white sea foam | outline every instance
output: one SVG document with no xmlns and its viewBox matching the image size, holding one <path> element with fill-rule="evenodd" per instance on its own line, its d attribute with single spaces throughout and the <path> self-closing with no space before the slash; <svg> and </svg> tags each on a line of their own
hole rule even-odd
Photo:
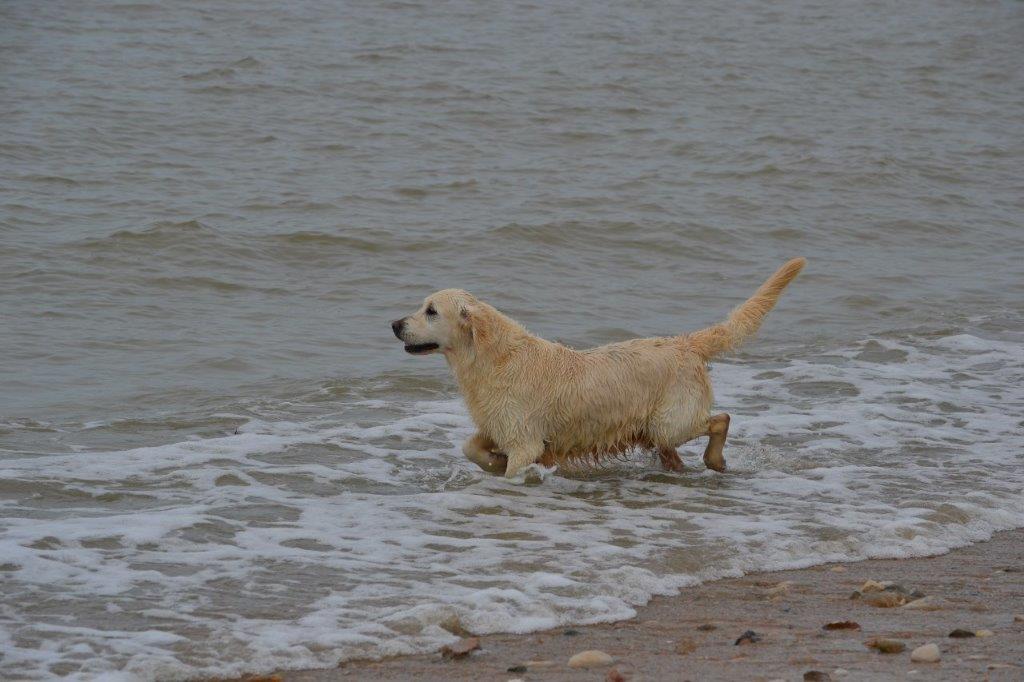
<svg viewBox="0 0 1024 682">
<path fill-rule="evenodd" d="M 706 580 L 756 570 L 801 567 L 826 561 L 929 555 L 986 538 L 995 530 L 1024 526 L 1024 437 L 1020 434 L 1024 357 L 1020 345 L 963 335 L 909 343 L 877 338 L 819 359 L 794 360 L 769 367 L 721 363 L 714 370 L 719 403 L 733 414 L 728 476 L 719 476 L 697 466 L 698 445 L 688 445 L 685 474 L 662 475 L 648 456 L 590 473 L 542 472 L 517 483 L 485 475 L 463 459 L 458 446 L 473 428 L 460 401 L 355 401 L 366 418 L 249 422 L 235 435 L 120 451 L 8 457 L 0 461 L 0 479 L 22 483 L 25 493 L 4 506 L 0 544 L 4 599 L 0 612 L 0 676 L 7 678 L 172 679 L 335 664 L 342 659 L 424 651 L 454 639 L 444 625 L 457 621 L 472 632 L 523 632 L 570 623 L 590 623 L 625 618 L 649 598 Z M 871 355 L 889 351 L 902 359 L 879 362 Z"/>
</svg>

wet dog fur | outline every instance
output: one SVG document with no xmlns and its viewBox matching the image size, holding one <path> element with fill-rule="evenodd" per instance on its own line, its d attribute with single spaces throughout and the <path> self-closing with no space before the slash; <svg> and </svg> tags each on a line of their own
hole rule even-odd
<svg viewBox="0 0 1024 682">
<path fill-rule="evenodd" d="M 725 471 L 724 446 L 730 419 L 727 414 L 711 415 L 712 393 L 707 363 L 754 334 L 785 288 L 799 273 L 807 261 L 799 257 L 786 263 L 723 322 L 690 334 L 629 340 L 580 351 L 536 337 L 512 319 L 463 290 L 446 288 L 427 297 L 416 313 L 392 322 L 393 331 L 412 355 L 442 353 L 452 369 L 477 430 L 462 447 L 467 457 L 485 470 L 512 478 L 534 462 L 550 465 L 589 460 L 639 447 L 657 451 L 664 469 L 683 469 L 676 447 L 702 435 L 710 436 L 703 463 L 714 470 Z"/>
</svg>

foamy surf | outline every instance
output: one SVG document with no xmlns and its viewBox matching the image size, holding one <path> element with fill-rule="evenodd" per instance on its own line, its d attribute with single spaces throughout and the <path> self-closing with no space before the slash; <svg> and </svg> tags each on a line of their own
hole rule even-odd
<svg viewBox="0 0 1024 682">
<path fill-rule="evenodd" d="M 18 679 L 175 679 L 333 665 L 348 659 L 428 651 L 453 640 L 456 626 L 478 633 L 515 632 L 628 618 L 649 598 L 717 577 L 873 557 L 911 557 L 940 553 L 1024 524 L 1024 475 L 1019 415 L 1024 402 L 1024 354 L 1019 343 L 961 334 L 937 338 L 874 338 L 818 357 L 716 365 L 717 401 L 735 416 L 726 477 L 700 468 L 697 446 L 686 447 L 686 473 L 664 475 L 646 455 L 596 471 L 532 475 L 517 483 L 485 475 L 461 457 L 459 447 L 472 425 L 458 399 L 395 402 L 350 394 L 331 418 L 250 420 L 234 434 L 129 450 L 13 456 L 0 460 L 0 477 L 6 487 L 0 549 L 5 598 L 0 615 L 0 677 Z M 303 413 L 299 399 L 288 402 L 294 415 Z"/>
</svg>

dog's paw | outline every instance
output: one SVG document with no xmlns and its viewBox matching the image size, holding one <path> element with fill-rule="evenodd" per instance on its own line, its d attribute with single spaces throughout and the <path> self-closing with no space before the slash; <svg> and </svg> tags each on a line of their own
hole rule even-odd
<svg viewBox="0 0 1024 682">
<path fill-rule="evenodd" d="M 489 473 L 495 475 L 504 475 L 507 469 L 508 461 L 507 455 L 499 452 L 489 452 L 485 461 L 477 463 L 483 469 Z"/>
</svg>

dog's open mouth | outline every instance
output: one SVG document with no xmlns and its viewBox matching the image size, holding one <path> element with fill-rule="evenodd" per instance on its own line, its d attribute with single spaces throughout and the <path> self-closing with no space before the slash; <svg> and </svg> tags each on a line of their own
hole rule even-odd
<svg viewBox="0 0 1024 682">
<path fill-rule="evenodd" d="M 421 354 L 430 352 L 439 348 L 439 345 L 435 343 L 425 343 L 421 344 L 408 344 L 404 346 L 405 351 L 411 354 Z"/>
</svg>

